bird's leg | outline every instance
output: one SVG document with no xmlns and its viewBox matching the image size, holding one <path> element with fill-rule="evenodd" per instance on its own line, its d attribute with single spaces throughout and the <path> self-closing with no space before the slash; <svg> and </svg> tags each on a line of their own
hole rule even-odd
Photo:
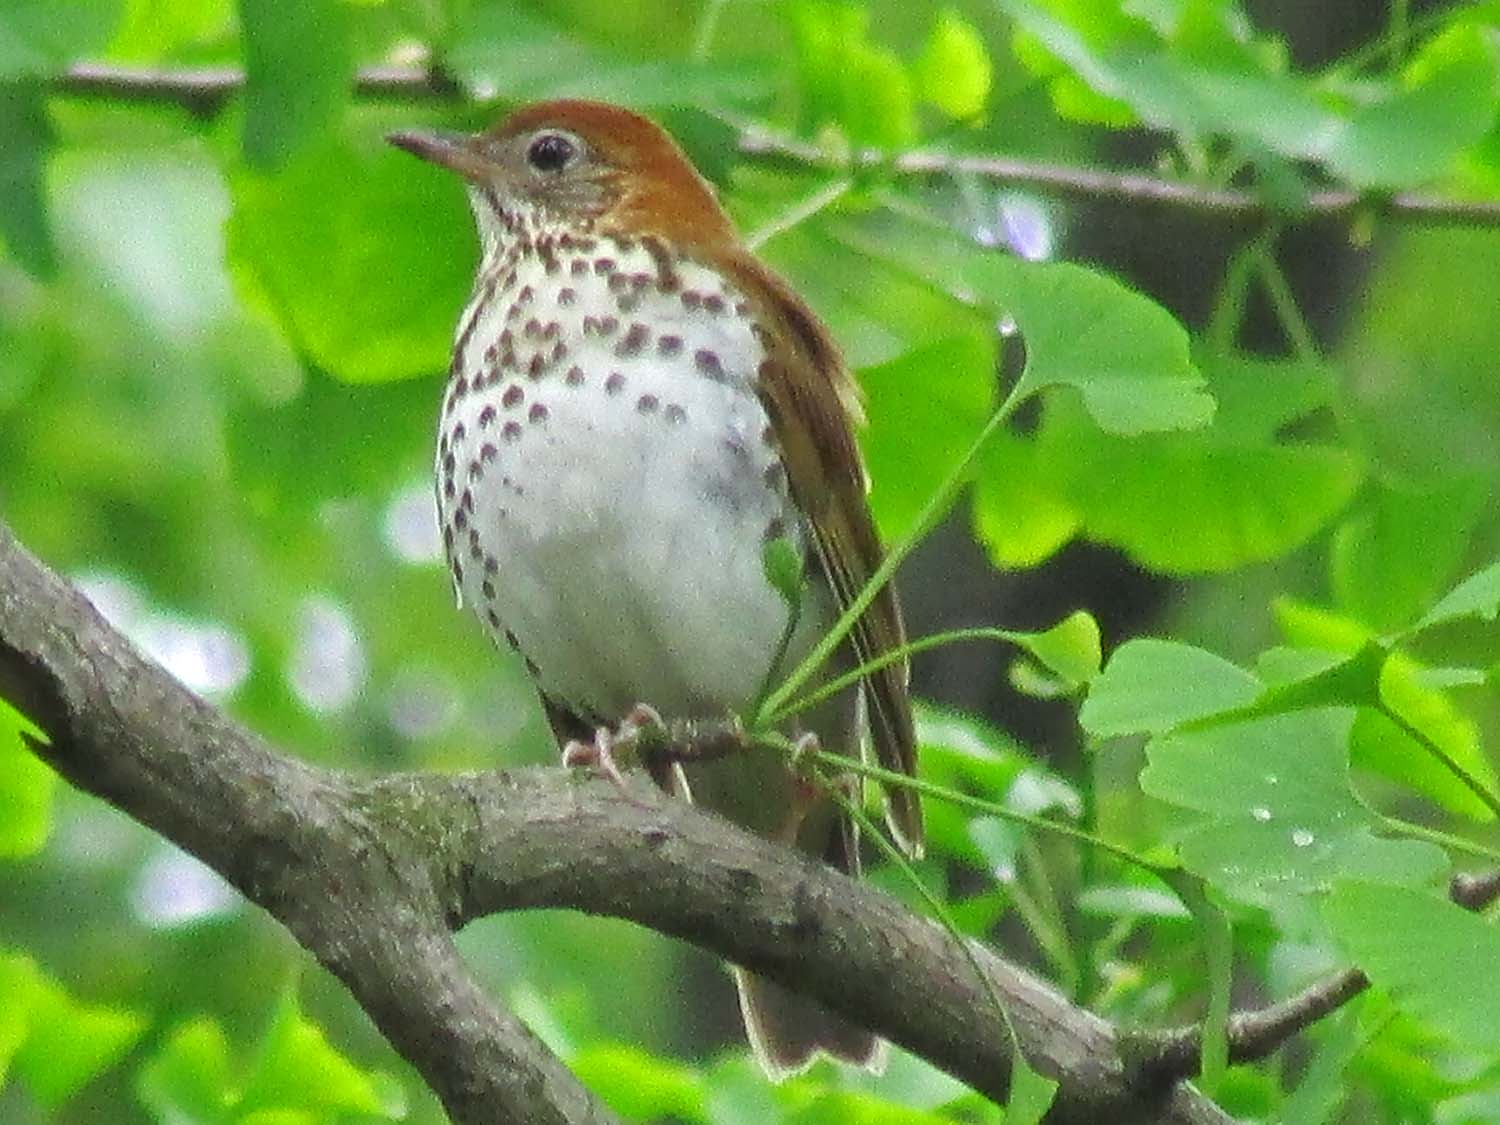
<svg viewBox="0 0 1500 1125">
<path fill-rule="evenodd" d="M 616 762 L 614 752 L 616 739 L 614 733 L 607 727 L 597 727 L 592 741 L 570 740 L 562 750 L 562 764 L 568 768 L 585 767 L 608 779 L 623 790 L 626 786 L 625 779 Z"/>
<path fill-rule="evenodd" d="M 617 755 L 635 754 L 641 742 L 659 738 L 665 734 L 667 727 L 656 710 L 645 703 L 637 703 L 613 730 L 603 726 L 596 728 L 592 742 L 571 739 L 562 750 L 562 765 L 570 768 L 583 767 L 591 769 L 623 789 L 626 783 L 620 768 Z"/>
<path fill-rule="evenodd" d="M 788 763 L 793 779 L 790 806 L 781 830 L 783 842 L 795 845 L 803 821 L 823 797 L 824 783 L 816 772 L 807 768 L 809 755 L 821 749 L 821 743 L 816 734 L 807 731 L 795 739 Z"/>
</svg>

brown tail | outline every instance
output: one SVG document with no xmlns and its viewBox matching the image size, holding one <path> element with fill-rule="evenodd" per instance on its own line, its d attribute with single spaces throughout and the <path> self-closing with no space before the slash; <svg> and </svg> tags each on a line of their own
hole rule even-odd
<svg viewBox="0 0 1500 1125">
<path fill-rule="evenodd" d="M 773 1081 L 779 1081 L 806 1070 L 821 1053 L 879 1074 L 885 1070 L 888 1052 L 887 1042 L 870 1032 L 847 1021 L 813 1001 L 793 993 L 768 980 L 735 967 L 734 974 L 747 1036 L 759 1063 Z"/>
</svg>

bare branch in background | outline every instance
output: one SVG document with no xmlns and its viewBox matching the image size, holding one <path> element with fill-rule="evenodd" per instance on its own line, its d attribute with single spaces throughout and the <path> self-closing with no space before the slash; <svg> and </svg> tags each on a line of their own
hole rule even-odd
<svg viewBox="0 0 1500 1125">
<path fill-rule="evenodd" d="M 851 160 L 837 158 L 816 147 L 742 121 L 738 147 L 744 155 L 770 162 L 842 172 L 879 166 L 903 176 L 948 176 L 965 173 L 1002 185 L 1085 199 L 1193 210 L 1235 221 L 1349 219 L 1368 213 L 1424 223 L 1488 227 L 1500 225 L 1500 200 L 1459 200 L 1409 193 L 1370 197 L 1348 190 L 1315 190 L 1291 213 L 1275 212 L 1254 192 L 1228 188 L 1211 188 L 1145 174 L 1073 167 L 992 155 L 914 151 L 891 157 L 875 153 L 858 154 Z M 50 92 L 62 96 L 177 103 L 200 115 L 216 114 L 243 86 L 243 72 L 233 67 L 187 68 L 148 68 L 81 62 L 49 82 Z M 355 80 L 355 94 L 370 99 L 419 100 L 427 99 L 460 100 L 464 91 L 445 74 L 425 68 L 390 65 L 360 69 Z"/>
</svg>

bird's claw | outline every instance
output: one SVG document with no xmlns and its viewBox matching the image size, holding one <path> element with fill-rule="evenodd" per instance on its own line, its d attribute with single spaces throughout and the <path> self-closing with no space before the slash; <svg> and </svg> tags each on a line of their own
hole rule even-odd
<svg viewBox="0 0 1500 1125">
<path fill-rule="evenodd" d="M 665 733 L 667 727 L 658 712 L 647 704 L 639 703 L 629 711 L 614 730 L 602 726 L 595 729 L 593 741 L 572 740 L 565 745 L 562 752 L 562 764 L 569 768 L 586 768 L 606 778 L 622 789 L 626 788 L 626 781 L 618 761 L 618 755 L 634 753 L 643 736 Z"/>
</svg>

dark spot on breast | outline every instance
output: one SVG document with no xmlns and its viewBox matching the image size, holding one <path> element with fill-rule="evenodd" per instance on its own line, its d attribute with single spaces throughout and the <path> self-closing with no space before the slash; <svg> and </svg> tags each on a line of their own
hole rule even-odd
<svg viewBox="0 0 1500 1125">
<path fill-rule="evenodd" d="M 644 394 L 639 397 L 636 406 L 638 412 L 646 414 L 655 412 L 658 408 L 659 404 L 659 400 L 657 396 L 652 394 Z"/>
<path fill-rule="evenodd" d="M 593 270 L 596 276 L 602 276 L 613 272 L 616 268 L 616 263 L 614 259 L 607 257 L 596 258 L 593 264 Z"/>
<path fill-rule="evenodd" d="M 584 373 L 580 366 L 574 365 L 568 371 L 565 376 L 565 382 L 570 386 L 579 386 L 583 384 L 584 380 Z"/>
<path fill-rule="evenodd" d="M 451 475 L 455 469 L 456 461 L 454 453 L 450 451 L 444 456 L 442 464 L 443 471 L 447 474 Z"/>
<path fill-rule="evenodd" d="M 683 407 L 675 403 L 668 405 L 664 413 L 665 420 L 672 425 L 680 424 L 686 421 L 686 413 Z"/>
<path fill-rule="evenodd" d="M 680 294 L 680 299 L 683 305 L 690 310 L 698 309 L 703 303 L 703 294 L 697 290 L 686 289 Z"/>
<path fill-rule="evenodd" d="M 493 404 L 486 404 L 482 409 L 479 415 L 478 423 L 481 428 L 486 428 L 494 423 L 496 416 L 496 411 Z"/>
<path fill-rule="evenodd" d="M 634 322 L 630 327 L 615 349 L 615 355 L 623 357 L 637 355 L 650 341 L 650 330 L 646 325 L 640 322 Z"/>
<path fill-rule="evenodd" d="M 694 362 L 699 373 L 712 380 L 719 382 L 724 380 L 725 375 L 721 361 L 716 353 L 707 349 L 698 349 L 694 354 Z"/>
<path fill-rule="evenodd" d="M 493 461 L 497 455 L 497 447 L 492 443 L 486 442 L 482 447 L 480 453 L 480 461 L 487 464 Z"/>
<path fill-rule="evenodd" d="M 577 295 L 575 289 L 571 287 L 564 287 L 558 291 L 556 301 L 559 307 L 567 308 L 571 307 L 575 304 Z"/>
<path fill-rule="evenodd" d="M 497 631 L 501 629 L 501 621 L 494 609 L 490 608 L 486 613 L 487 620 L 491 627 Z M 507 638 L 509 641 L 509 634 L 507 633 Z"/>
<path fill-rule="evenodd" d="M 519 439 L 522 434 L 522 426 L 517 422 L 508 420 L 502 428 L 501 435 L 503 440 L 509 442 L 513 442 Z"/>
<path fill-rule="evenodd" d="M 720 296 L 716 294 L 706 295 L 703 302 L 703 309 L 712 314 L 719 314 L 723 312 L 726 306 L 725 300 Z"/>
<path fill-rule="evenodd" d="M 455 512 L 453 518 L 453 526 L 456 531 L 463 531 L 468 525 L 468 516 L 466 510 L 460 506 Z"/>
<path fill-rule="evenodd" d="M 785 472 L 783 465 L 778 461 L 767 466 L 763 473 L 763 479 L 767 487 L 774 491 L 780 491 L 784 484 Z"/>
<path fill-rule="evenodd" d="M 452 440 L 455 445 L 462 442 L 467 434 L 465 423 L 459 422 L 454 427 L 452 433 Z"/>
<path fill-rule="evenodd" d="M 487 578 L 483 580 L 481 589 L 485 598 L 492 600 L 496 597 L 496 590 L 491 580 Z"/>
<path fill-rule="evenodd" d="M 657 345 L 658 352 L 665 357 L 672 357 L 678 355 L 683 347 L 683 341 L 680 335 L 663 335 L 658 338 Z"/>
<path fill-rule="evenodd" d="M 548 408 L 543 404 L 539 402 L 533 404 L 530 408 L 528 414 L 529 421 L 533 423 L 539 423 L 543 422 L 548 418 L 549 414 Z"/>
<path fill-rule="evenodd" d="M 544 357 L 541 353 L 535 353 L 531 358 L 527 366 L 527 373 L 529 378 L 533 380 L 539 379 L 545 370 L 546 365 L 546 361 Z"/>
<path fill-rule="evenodd" d="M 508 409 L 514 408 L 524 400 L 524 389 L 518 384 L 513 383 L 506 388 L 501 397 L 501 405 Z"/>
<path fill-rule="evenodd" d="M 518 305 L 522 305 L 530 303 L 534 298 L 534 289 L 529 285 L 525 285 L 518 293 L 515 300 Z"/>
<path fill-rule="evenodd" d="M 541 324 L 538 319 L 533 317 L 527 320 L 522 330 L 523 336 L 528 339 L 538 339 L 541 335 Z"/>
<path fill-rule="evenodd" d="M 569 270 L 570 274 L 575 277 L 581 277 L 586 275 L 589 269 L 589 265 L 587 261 L 583 259 L 575 259 L 570 263 Z"/>
<path fill-rule="evenodd" d="M 498 561 L 496 557 L 492 555 L 487 555 L 484 562 L 484 569 L 487 574 L 493 575 L 498 572 Z"/>
<path fill-rule="evenodd" d="M 624 375 L 618 372 L 612 372 L 605 381 L 604 388 L 607 394 L 612 395 L 616 395 L 623 390 L 625 383 Z"/>
</svg>

